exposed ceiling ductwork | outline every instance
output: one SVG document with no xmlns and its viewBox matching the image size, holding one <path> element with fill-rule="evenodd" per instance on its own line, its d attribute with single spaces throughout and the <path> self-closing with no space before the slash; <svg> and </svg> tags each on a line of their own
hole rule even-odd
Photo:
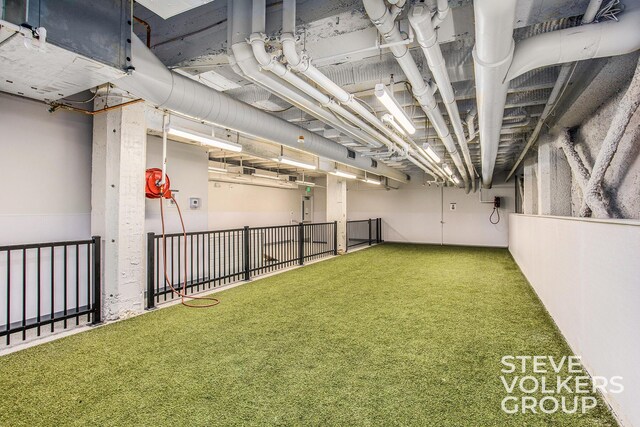
<svg viewBox="0 0 640 427">
<path fill-rule="evenodd" d="M 193 80 L 167 69 L 139 39 L 134 37 L 132 41 L 132 60 L 136 71 L 131 75 L 115 81 L 118 86 L 144 99 L 158 107 L 173 111 L 265 140 L 303 150 L 327 159 L 403 182 L 407 180 L 407 176 L 401 172 L 383 165 L 374 168 L 370 159 L 357 155 L 350 159 L 346 147 L 237 100 Z M 304 147 L 300 147 L 297 141 L 300 135 L 304 136 Z"/>
<path fill-rule="evenodd" d="M 430 0 L 423 2 L 368 0 L 348 0 L 337 5 L 331 2 L 241 0 L 230 2 L 213 2 L 166 19 L 135 3 L 133 13 L 152 27 L 151 50 L 169 68 L 194 82 L 172 77 L 178 86 L 199 97 L 204 85 L 215 90 L 206 93 L 248 103 L 279 123 L 290 122 L 297 135 L 308 131 L 346 154 L 347 149 L 392 170 L 398 178 L 407 174 L 428 174 L 437 182 L 453 181 L 424 151 L 425 143 L 450 165 L 467 190 L 472 190 L 476 173 L 482 172 L 484 185 L 490 185 L 494 175 L 511 170 L 511 175 L 548 124 L 565 111 L 592 60 L 583 66 L 555 65 L 633 51 L 638 47 L 638 0 L 623 0 L 612 16 L 608 2 L 557 0 L 553 5 L 535 0 L 504 2 Z M 111 81 L 117 82 L 137 55 L 126 53 L 131 46 L 127 41 L 131 28 L 113 24 L 108 33 L 121 43 L 111 59 L 95 56 L 106 50 L 72 50 L 85 45 L 82 39 L 101 40 L 105 28 L 90 27 L 91 32 L 73 32 L 70 48 L 62 44 L 59 28 L 66 28 L 88 10 L 80 9 L 55 22 L 44 8 L 27 22 L 36 32 L 23 28 L 26 36 L 7 39 L 0 47 L 0 56 L 8 59 L 8 77 L 0 83 L 4 90 L 57 105 L 66 101 L 57 99 Z M 405 134 L 384 117 L 389 112 L 375 95 L 375 85 L 384 85 L 415 127 L 415 133 Z M 51 23 L 46 39 L 47 50 L 25 48 L 22 41 L 40 46 L 38 22 Z M 10 67 L 16 57 L 29 58 L 31 66 Z M 1 24 L 0 40 L 16 32 Z M 295 135 L 292 148 L 307 150 L 298 143 Z M 130 8 L 110 13 L 126 16 Z M 144 37 L 144 28 L 132 27 Z M 144 69 L 136 66 L 135 79 Z M 166 88 L 153 87 L 159 94 Z"/>
</svg>

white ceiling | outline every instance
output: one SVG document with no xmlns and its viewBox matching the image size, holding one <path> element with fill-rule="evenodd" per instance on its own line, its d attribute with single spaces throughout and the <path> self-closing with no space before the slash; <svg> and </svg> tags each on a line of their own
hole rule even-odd
<svg viewBox="0 0 640 427">
<path fill-rule="evenodd" d="M 136 1 L 164 19 L 166 19 L 203 5 L 211 2 L 214 0 L 136 0 Z"/>
</svg>

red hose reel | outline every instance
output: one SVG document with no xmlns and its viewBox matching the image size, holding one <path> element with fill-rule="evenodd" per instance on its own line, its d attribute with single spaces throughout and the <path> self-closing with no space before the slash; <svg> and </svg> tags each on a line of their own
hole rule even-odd
<svg viewBox="0 0 640 427">
<path fill-rule="evenodd" d="M 151 168 L 146 170 L 145 179 L 145 197 L 152 199 L 158 199 L 163 197 L 167 199 L 172 199 L 172 194 L 170 188 L 170 180 L 167 174 L 165 177 L 165 184 L 161 186 L 160 184 L 162 177 L 162 170 L 158 168 Z"/>
</svg>

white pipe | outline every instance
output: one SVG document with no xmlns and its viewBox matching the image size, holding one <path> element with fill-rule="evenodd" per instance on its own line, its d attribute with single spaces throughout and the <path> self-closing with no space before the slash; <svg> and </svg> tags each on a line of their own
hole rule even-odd
<svg viewBox="0 0 640 427">
<path fill-rule="evenodd" d="M 177 112 L 196 119 L 205 121 L 275 143 L 284 145 L 379 175 L 383 175 L 401 182 L 406 182 L 407 178 L 405 174 L 392 168 L 379 164 L 377 168 L 372 168 L 370 159 L 356 154 L 356 159 L 348 159 L 346 147 L 256 108 L 236 100 L 227 95 L 167 69 L 157 57 L 136 37 L 132 37 L 132 58 L 135 70 L 131 75 L 120 78 L 116 82 L 118 86 L 153 104 L 157 107 Z M 305 143 L 302 148 L 297 142 L 298 135 L 304 136 Z"/>
<path fill-rule="evenodd" d="M 581 23 L 583 25 L 592 23 L 601 7 L 603 0 L 591 0 L 582 18 Z"/>
<path fill-rule="evenodd" d="M 329 105 L 330 108 L 334 108 L 337 113 L 353 122 L 386 145 L 392 148 L 394 143 L 401 147 L 406 153 L 412 153 L 413 149 L 399 136 L 390 130 L 373 114 L 365 107 L 354 99 L 352 95 L 333 82 L 313 65 L 309 57 L 305 55 L 301 56 L 297 54 L 295 38 L 295 19 L 296 13 L 295 0 L 284 0 L 283 10 L 288 12 L 283 14 L 283 32 L 281 37 L 282 49 L 290 68 L 304 75 L 373 125 L 380 132 L 377 132 L 368 125 L 336 104 Z M 432 175 L 435 173 L 444 179 L 445 175 L 438 171 L 438 167 L 426 159 L 420 159 L 422 164 L 417 164 L 415 159 L 411 156 L 406 157 L 422 169 L 426 165 L 429 170 L 425 171 Z M 275 70 L 283 67 L 278 63 L 274 66 L 275 61 L 267 62 L 266 57 L 262 57 L 263 67 L 275 72 L 285 78 L 289 75 Z M 255 26 L 252 37 L 252 47 L 255 43 L 254 54 L 257 50 L 261 56 L 265 46 L 253 36 L 263 28 Z"/>
<path fill-rule="evenodd" d="M 294 75 L 285 67 L 274 59 L 265 49 L 264 34 L 266 8 L 263 8 L 264 0 L 253 1 L 252 25 L 256 25 L 252 30 L 250 41 L 254 56 L 262 68 L 269 71 L 310 96 L 323 106 L 333 111 L 355 125 L 355 129 L 351 129 L 357 139 L 371 146 L 379 147 L 383 144 L 393 151 L 397 150 L 393 143 L 381 135 L 363 121 L 308 83 Z M 289 56 L 289 63 L 301 65 L 302 61 L 295 51 L 295 39 L 292 34 L 288 34 L 289 38 L 285 37 L 288 43 L 283 43 L 283 50 L 287 49 Z M 331 89 L 340 91 L 346 95 L 337 98 L 341 101 L 348 100 L 355 101 L 338 86 L 334 84 L 306 60 L 308 72 L 324 77 L 323 84 L 327 86 L 334 85 Z M 287 5 L 283 8 L 288 11 L 284 16 L 293 21 L 292 23 L 282 23 L 287 29 L 295 26 L 295 5 Z M 405 151 L 409 150 L 407 143 L 401 138 L 396 138 L 394 133 L 388 134 L 401 149 Z M 334 117 L 325 115 L 323 120 L 342 130 L 343 124 Z M 361 106 L 368 116 L 373 116 L 370 112 Z M 380 122 L 378 129 L 387 130 Z"/>
<path fill-rule="evenodd" d="M 344 124 L 331 115 L 323 114 L 321 119 L 346 133 L 351 133 L 357 140 L 374 147 L 381 147 L 381 143 L 371 138 L 371 134 L 377 134 L 373 129 L 341 106 L 333 101 L 326 95 L 292 73 L 288 69 L 273 58 L 265 49 L 265 26 L 266 8 L 264 0 L 253 0 L 252 19 L 251 27 L 252 31 L 249 40 L 254 57 L 263 69 L 270 71 L 296 88 L 310 96 L 322 106 L 330 109 L 355 125 L 355 128 L 345 128 Z M 389 141 L 381 141 L 391 149 L 396 149 Z"/>
<path fill-rule="evenodd" d="M 637 29 L 638 24 L 640 24 L 640 17 L 638 14 L 639 9 L 632 11 L 628 11 L 619 16 L 619 22 L 612 21 L 589 25 L 581 27 L 571 28 L 571 30 L 582 30 L 592 35 L 587 37 L 588 40 L 593 40 L 593 31 L 597 31 L 597 34 L 602 35 L 604 41 L 603 46 L 607 46 L 607 56 L 629 53 L 625 50 L 629 49 L 636 50 L 640 48 L 640 42 Z M 543 111 L 533 131 L 521 153 L 507 176 L 507 181 L 513 176 L 530 148 L 536 141 L 544 123 L 557 102 L 559 94 L 569 78 L 572 66 L 566 63 L 561 69 L 558 77 Z M 519 46 L 516 50 L 521 57 L 527 52 Z M 627 45 L 627 38 L 636 41 L 635 49 L 633 49 L 633 45 Z M 534 41 L 540 36 L 534 36 L 532 42 L 534 47 L 538 42 Z M 583 45 L 583 50 L 590 50 L 588 45 Z M 572 53 L 566 52 L 562 54 L 563 58 Z M 620 47 L 622 51 L 614 50 L 608 50 L 614 48 Z M 579 45 L 573 49 L 581 50 Z M 558 37 L 565 38 L 567 34 Z M 621 30 L 625 36 L 620 35 Z M 548 39 L 544 37 L 543 42 Z M 623 39 L 616 39 L 621 36 Z M 607 31 L 602 31 L 603 27 Z M 547 34 L 554 34 L 557 32 Z M 599 40 L 598 45 L 601 44 Z M 594 2 L 592 1 L 589 6 Z"/>
<path fill-rule="evenodd" d="M 474 173 L 474 169 L 467 144 L 467 140 L 465 135 L 451 82 L 447 71 L 446 66 L 437 38 L 437 33 L 432 23 L 430 10 L 423 4 L 417 4 L 411 10 L 409 14 L 409 21 L 416 35 L 416 38 L 423 51 L 444 103 L 455 132 L 458 143 L 462 151 L 465 162 L 471 179 L 475 179 Z M 446 16 L 448 5 L 442 13 Z M 469 187 L 467 186 L 465 191 L 469 192 Z M 440 9 L 437 14 L 440 15 Z"/>
<path fill-rule="evenodd" d="M 496 2 L 492 0 L 475 0 L 474 7 L 476 43 L 473 51 L 476 86 L 476 93 L 480 139 L 482 174 L 482 183 L 487 189 L 491 187 L 500 136 L 500 131 L 508 87 L 508 82 L 505 77 L 512 58 L 514 49 L 513 33 L 516 1 L 509 0 Z"/>
<path fill-rule="evenodd" d="M 439 26 L 444 20 L 449 11 L 448 0 L 437 0 L 437 10 L 432 20 L 432 25 L 434 28 Z"/>
<path fill-rule="evenodd" d="M 167 156 L 167 137 L 169 126 L 168 114 L 166 112 L 163 114 L 162 127 L 162 173 L 161 177 L 160 186 L 164 185 L 166 181 Z"/>
<path fill-rule="evenodd" d="M 477 115 L 477 110 L 476 106 L 473 106 L 471 110 L 468 112 L 465 120 L 467 125 L 468 135 L 468 142 L 474 140 L 477 135 L 476 129 L 475 126 L 475 119 Z"/>
<path fill-rule="evenodd" d="M 319 119 L 332 124 L 346 134 L 365 144 L 373 142 L 359 129 L 336 120 L 335 116 L 324 109 L 310 98 L 303 94 L 295 87 L 260 71 L 260 65 L 257 61 L 251 46 L 246 43 L 247 30 L 251 24 L 251 15 L 247 15 L 250 3 L 246 1 L 242 3 L 234 4 L 227 10 L 230 15 L 228 22 L 241 21 L 241 25 L 236 25 L 236 31 L 229 24 L 229 32 L 231 44 L 230 62 L 234 71 L 247 78 L 253 80 L 255 84 L 279 96 L 299 108 Z M 309 91 L 317 97 L 323 95 L 313 87 Z M 328 97 L 322 101 L 329 102 Z M 265 60 L 264 55 L 260 59 Z"/>
<path fill-rule="evenodd" d="M 390 49 L 411 85 L 414 97 L 418 102 L 431 122 L 454 162 L 464 182 L 465 189 L 470 187 L 469 178 L 445 121 L 439 109 L 432 90 L 424 81 L 422 75 L 406 45 L 394 45 Z M 382 0 L 363 0 L 366 12 L 384 39 L 389 42 L 401 41 L 402 37 L 391 14 Z"/>
<path fill-rule="evenodd" d="M 381 132 L 391 139 L 405 151 L 409 149 L 407 143 L 400 137 L 387 129 L 378 118 L 365 107 L 354 99 L 352 95 L 344 90 L 327 77 L 314 66 L 308 57 L 300 58 L 295 49 L 295 37 L 290 33 L 282 33 L 281 40 L 284 54 L 291 68 L 303 74 L 318 85 L 327 91 L 339 101 L 347 106 L 377 128 Z M 288 0 L 284 3 L 292 2 L 295 0 Z M 379 139 L 381 136 L 377 131 L 376 133 Z"/>
<path fill-rule="evenodd" d="M 626 11 L 618 16 L 618 22 L 610 21 L 584 26 L 580 26 L 541 34 L 524 40 L 516 47 L 512 62 L 507 75 L 507 81 L 515 78 L 531 70 L 546 66 L 596 58 L 620 55 L 632 52 L 640 48 L 640 6 L 634 10 Z"/>
</svg>

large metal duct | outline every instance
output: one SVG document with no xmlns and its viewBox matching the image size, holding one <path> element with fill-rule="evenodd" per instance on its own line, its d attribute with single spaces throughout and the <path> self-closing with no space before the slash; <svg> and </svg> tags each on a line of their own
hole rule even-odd
<svg viewBox="0 0 640 427">
<path fill-rule="evenodd" d="M 408 178 L 406 174 L 392 168 L 380 164 L 376 167 L 372 167 L 371 159 L 356 154 L 355 158 L 349 158 L 347 148 L 339 144 L 256 108 L 241 102 L 193 80 L 169 70 L 137 37 L 132 37 L 132 61 L 135 71 L 129 76 L 116 80 L 118 86 L 155 105 L 160 108 L 171 110 L 197 119 L 202 120 L 249 135 L 300 150 L 337 162 L 405 183 Z M 299 135 L 305 136 L 304 147 L 296 142 Z"/>
</svg>

